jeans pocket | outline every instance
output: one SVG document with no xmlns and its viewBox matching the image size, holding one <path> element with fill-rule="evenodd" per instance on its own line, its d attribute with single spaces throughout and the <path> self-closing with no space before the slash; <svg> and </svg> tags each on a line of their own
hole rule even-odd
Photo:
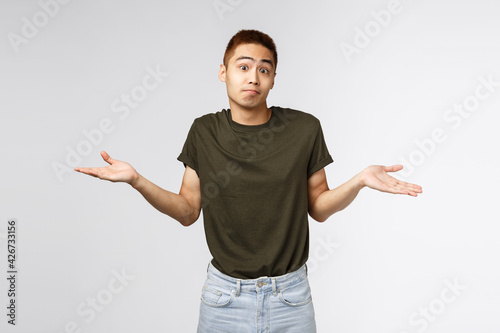
<svg viewBox="0 0 500 333">
<path fill-rule="evenodd" d="M 294 307 L 302 306 L 311 303 L 312 299 L 310 287 L 307 278 L 305 278 L 298 283 L 288 287 L 279 291 L 278 298 L 279 296 L 280 301 L 286 305 Z"/>
<path fill-rule="evenodd" d="M 202 290 L 201 299 L 203 303 L 209 306 L 218 308 L 225 307 L 229 306 L 231 302 L 232 302 L 234 298 L 235 292 L 234 290 L 228 291 L 224 288 L 220 286 L 214 284 L 207 281 L 204 286 Z"/>
</svg>

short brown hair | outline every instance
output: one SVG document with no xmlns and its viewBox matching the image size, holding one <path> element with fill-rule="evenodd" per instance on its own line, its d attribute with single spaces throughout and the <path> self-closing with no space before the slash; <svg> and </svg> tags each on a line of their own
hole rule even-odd
<svg viewBox="0 0 500 333">
<path fill-rule="evenodd" d="M 234 53 L 235 48 L 241 44 L 258 44 L 263 46 L 270 50 L 273 55 L 274 65 L 276 71 L 276 69 L 278 60 L 276 46 L 272 38 L 268 35 L 260 31 L 256 30 L 239 30 L 231 39 L 228 44 L 224 55 L 223 62 L 227 68 L 227 62 L 231 57 Z"/>
</svg>

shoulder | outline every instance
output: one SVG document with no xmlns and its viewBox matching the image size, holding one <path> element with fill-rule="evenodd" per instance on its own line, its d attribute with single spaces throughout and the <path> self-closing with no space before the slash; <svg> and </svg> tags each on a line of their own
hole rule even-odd
<svg viewBox="0 0 500 333">
<path fill-rule="evenodd" d="M 277 118 L 279 118 L 284 124 L 292 123 L 304 129 L 307 128 L 316 128 L 320 126 L 320 122 L 318 118 L 310 113 L 295 109 L 276 106 L 273 106 L 273 109 L 276 114 Z"/>
<path fill-rule="evenodd" d="M 217 112 L 209 113 L 205 114 L 194 119 L 193 124 L 193 129 L 212 128 L 225 120 L 223 119 L 227 119 L 227 111 L 228 110 L 224 109 L 222 110 Z"/>
</svg>

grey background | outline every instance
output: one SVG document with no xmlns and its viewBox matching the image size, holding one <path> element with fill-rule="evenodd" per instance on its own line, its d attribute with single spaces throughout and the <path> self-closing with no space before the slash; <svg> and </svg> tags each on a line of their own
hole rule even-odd
<svg viewBox="0 0 500 333">
<path fill-rule="evenodd" d="M 500 308 L 498 221 L 498 114 L 500 90 L 499 86 L 459 123 L 444 119 L 453 105 L 472 99 L 482 77 L 500 81 L 499 4 L 492 0 L 460 1 L 401 0 L 389 23 L 372 32 L 370 43 L 348 58 L 342 53 L 343 42 L 355 46 L 357 31 L 378 26 L 372 12 L 386 11 L 391 1 L 229 1 L 73 1 L 54 7 L 55 1 L 0 1 L 1 34 L 0 127 L 0 255 L 3 274 L 7 271 L 5 234 L 9 217 L 19 220 L 18 325 L 8 326 L 3 305 L 0 326 L 2 332 L 65 332 L 66 325 L 76 325 L 75 332 L 194 332 L 197 324 L 200 293 L 210 256 L 204 237 L 202 218 L 188 229 L 154 209 L 128 185 L 105 182 L 69 171 L 58 178 L 53 165 L 66 163 L 67 152 L 87 140 L 82 131 L 96 129 L 103 119 L 109 119 L 115 127 L 81 159 L 80 166 L 103 166 L 99 151 L 107 150 L 112 157 L 130 162 L 141 174 L 162 187 L 177 193 L 185 167 L 176 160 L 194 117 L 229 107 L 224 85 L 216 77 L 228 39 L 241 28 L 260 29 L 273 37 L 278 47 L 279 62 L 275 88 L 271 92 L 267 104 L 304 110 L 320 118 L 334 164 L 325 167 L 330 187 L 336 187 L 370 164 L 397 164 L 412 157 L 413 168 L 408 166 L 397 177 L 423 186 L 425 193 L 417 198 L 392 195 L 364 189 L 352 205 L 321 224 L 310 219 L 311 237 L 310 278 L 319 332 L 456 332 L 499 332 L 498 312 Z M 149 66 L 170 74 L 123 119 L 111 108 L 114 101 L 141 85 Z M 12 35 L 23 36 L 23 26 L 38 19 L 38 31 L 16 47 Z M 109 293 L 109 284 L 117 286 L 113 272 L 123 272 L 132 277 L 117 293 Z M 432 147 L 428 142 L 437 127 L 446 138 Z M 0 305 L 7 303 L 7 279 L 1 278 Z M 92 310 L 87 300 L 100 297 L 100 311 Z M 52 16 L 45 14 L 41 4 L 52 4 Z M 445 280 L 463 287 L 453 293 Z M 427 141 L 428 155 L 415 143 Z M 422 309 L 429 309 L 433 319 L 423 319 Z"/>
</svg>

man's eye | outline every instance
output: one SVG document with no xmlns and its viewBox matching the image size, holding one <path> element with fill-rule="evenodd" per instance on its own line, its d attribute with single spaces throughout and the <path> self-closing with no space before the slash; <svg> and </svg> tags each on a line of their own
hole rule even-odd
<svg viewBox="0 0 500 333">
<path fill-rule="evenodd" d="M 240 69 L 245 70 L 249 69 L 248 68 L 246 65 L 242 65 L 241 64 Z"/>
<path fill-rule="evenodd" d="M 268 71 L 270 70 L 263 68 L 259 71 L 261 71 L 261 73 L 266 73 L 266 74 L 270 72 Z"/>
</svg>

